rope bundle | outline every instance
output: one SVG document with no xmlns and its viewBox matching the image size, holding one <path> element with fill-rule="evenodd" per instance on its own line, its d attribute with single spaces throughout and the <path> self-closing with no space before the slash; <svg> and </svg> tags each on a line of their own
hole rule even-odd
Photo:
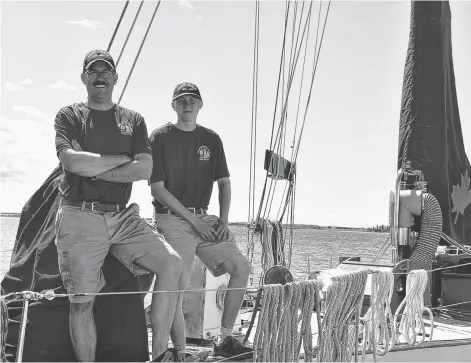
<svg viewBox="0 0 471 363">
<path fill-rule="evenodd" d="M 420 344 L 425 340 L 425 328 L 423 318 L 423 312 L 425 311 L 429 314 L 431 327 L 430 336 L 430 341 L 432 340 L 433 330 L 433 315 L 431 311 L 428 307 L 424 307 L 424 294 L 428 279 L 427 271 L 423 270 L 414 270 L 409 272 L 406 284 L 406 296 L 399 306 L 394 316 L 394 326 L 397 326 L 398 317 L 401 316 L 399 328 L 398 329 L 400 334 L 405 337 L 406 340 L 409 345 Z M 423 336 L 419 341 L 417 338 L 418 334 Z M 400 314 L 401 309 L 404 309 L 402 314 Z M 417 332 L 417 326 L 420 330 Z"/>
<path fill-rule="evenodd" d="M 359 270 L 357 271 L 344 273 L 331 277 L 331 282 L 328 287 L 325 296 L 325 314 L 319 332 L 319 350 L 317 354 L 317 362 L 348 362 L 352 360 L 352 355 L 356 350 L 359 327 L 359 317 L 369 270 Z M 355 317 L 355 325 L 352 327 L 353 317 Z"/>
<path fill-rule="evenodd" d="M 286 262 L 285 261 L 284 248 L 285 242 L 281 224 L 277 222 L 262 219 L 259 221 L 260 227 L 261 243 L 262 247 L 261 256 L 261 262 L 264 273 L 271 267 L 275 265 L 280 265 L 285 266 Z"/>
<path fill-rule="evenodd" d="M 254 341 L 255 360 L 260 362 L 283 361 L 299 361 L 300 350 L 303 343 L 305 354 L 304 361 L 308 362 L 312 361 L 313 353 L 312 343 L 311 320 L 313 309 L 320 310 L 320 295 L 317 281 L 312 280 L 290 283 L 283 285 L 267 285 L 262 287 L 263 297 L 259 322 Z M 298 329 L 298 321 L 301 317 L 301 330 Z M 297 315 L 300 308 L 301 316 Z M 320 326 L 320 316 L 317 322 Z"/>
<path fill-rule="evenodd" d="M 371 277 L 371 300 L 370 307 L 362 319 L 363 324 L 362 339 L 363 343 L 362 350 L 362 358 L 365 359 L 365 351 L 372 349 L 374 355 L 384 356 L 395 345 L 395 328 L 390 329 L 389 324 L 393 323 L 393 317 L 390 305 L 393 293 L 394 283 L 394 274 L 390 271 L 374 271 Z"/>
</svg>

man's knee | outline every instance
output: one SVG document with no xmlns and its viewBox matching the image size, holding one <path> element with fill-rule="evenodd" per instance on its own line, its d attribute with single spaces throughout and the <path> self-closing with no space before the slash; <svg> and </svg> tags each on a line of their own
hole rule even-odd
<svg viewBox="0 0 471 363">
<path fill-rule="evenodd" d="M 150 263 L 151 266 L 150 270 L 157 275 L 157 277 L 167 276 L 168 277 L 175 277 L 176 279 L 180 279 L 184 266 L 182 258 L 176 253 L 172 253 L 162 258 L 155 256 L 155 263 Z"/>
<path fill-rule="evenodd" d="M 92 315 L 93 313 L 93 308 L 94 300 L 90 301 L 84 302 L 70 302 L 70 314 L 74 316 L 79 316 L 77 315 L 83 316 Z"/>
<path fill-rule="evenodd" d="M 248 279 L 250 274 L 251 269 L 252 267 L 250 262 L 243 256 L 236 256 L 224 262 L 223 266 L 226 273 L 228 273 L 231 277 Z"/>
</svg>

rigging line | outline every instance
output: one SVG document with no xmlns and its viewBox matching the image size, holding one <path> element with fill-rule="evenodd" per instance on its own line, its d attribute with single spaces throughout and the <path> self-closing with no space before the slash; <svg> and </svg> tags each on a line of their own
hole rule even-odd
<svg viewBox="0 0 471 363">
<path fill-rule="evenodd" d="M 305 3 L 303 0 L 302 5 L 301 12 L 299 20 L 299 25 L 297 28 L 297 34 L 296 31 L 296 22 L 298 10 L 298 1 L 296 4 L 295 10 L 293 16 L 293 25 L 292 32 L 291 47 L 289 63 L 288 67 L 290 75 L 292 73 L 294 78 L 294 66 L 293 68 L 294 59 L 299 40 L 301 26 L 304 10 Z M 286 147 L 287 119 L 287 114 L 283 122 L 283 128 L 282 135 L 283 139 L 281 148 L 282 152 L 280 155 L 284 158 L 284 151 Z M 295 32 L 296 34 L 296 42 L 295 39 Z M 294 48 L 293 46 L 294 43 Z"/>
<path fill-rule="evenodd" d="M 283 39 L 281 59 L 280 62 L 278 77 L 274 111 L 272 125 L 271 137 L 269 150 L 272 150 L 273 139 L 274 133 L 274 129 L 276 117 L 276 112 L 277 108 L 280 89 L 281 76 L 282 70 L 283 60 L 283 56 L 285 49 L 286 38 L 286 34 L 288 22 L 288 16 L 289 12 L 290 0 L 286 1 L 287 6 L 285 12 L 285 23 Z M 259 206 L 257 214 L 257 221 L 260 217 L 262 212 L 265 196 L 266 189 L 268 181 L 268 176 L 269 172 L 267 169 L 265 176 L 264 186 L 263 188 Z M 266 206 L 265 211 L 266 213 Z"/>
<path fill-rule="evenodd" d="M 291 214 L 292 218 L 291 223 L 291 227 L 289 245 L 289 261 L 288 268 L 290 268 L 291 264 L 294 235 L 294 228 L 293 230 L 295 219 L 294 220 L 295 212 L 296 192 L 296 175 L 294 175 L 293 178 L 294 183 L 293 187 L 292 196 L 292 201 L 291 206 L 292 210 Z"/>
<path fill-rule="evenodd" d="M 131 34 L 133 30 L 138 17 L 139 17 L 140 12 L 142 7 L 144 3 L 144 0 L 141 0 L 139 7 L 129 30 L 123 46 L 119 55 L 116 63 L 116 67 L 117 67 L 119 63 L 125 48 L 126 47 Z"/>
<path fill-rule="evenodd" d="M 314 74 L 315 63 L 318 56 L 318 51 L 317 47 L 319 35 L 320 18 L 322 9 L 322 0 L 319 4 L 319 9 L 317 22 L 316 37 L 314 51 L 314 58 L 313 60 L 314 64 L 313 68 L 313 72 Z M 299 145 L 294 142 L 297 145 L 293 147 L 294 153 L 294 159 L 292 156 L 291 162 L 295 162 L 297 158 L 297 150 L 299 147 Z M 313 84 L 313 80 L 311 80 L 310 92 L 309 95 L 311 94 Z M 305 112 L 303 120 L 305 120 L 306 116 L 306 112 Z M 302 129 L 301 127 L 300 138 L 301 136 L 303 127 Z M 330 3 L 329 1 L 329 5 L 330 7 Z"/>
<path fill-rule="evenodd" d="M 311 17 L 309 17 L 309 21 L 308 30 L 306 38 L 306 43 L 303 62 L 301 77 L 300 89 L 299 93 L 297 109 L 296 115 L 295 126 L 293 136 L 293 140 L 291 146 L 291 161 L 293 161 L 293 158 L 296 141 L 296 138 L 298 122 L 299 117 L 300 105 L 302 91 L 304 76 L 305 66 L 307 55 L 308 44 L 309 34 L 311 22 Z M 311 1 L 311 5 L 310 5 L 312 8 L 312 0 Z M 320 14 L 320 9 L 319 12 Z"/>
<path fill-rule="evenodd" d="M 294 160 L 296 161 L 300 145 L 300 142 L 303 134 L 305 123 L 307 112 L 311 98 L 313 84 L 317 68 L 319 58 L 326 27 L 327 22 L 331 3 L 331 0 L 329 0 L 327 11 L 323 28 L 320 42 L 319 49 L 315 63 L 315 67 L 314 68 L 311 82 L 311 86 L 309 94 L 303 121 L 299 137 L 295 154 L 295 158 Z"/>
<path fill-rule="evenodd" d="M 292 82 L 294 78 L 294 75 L 297 64 L 299 59 L 299 55 L 301 51 L 302 46 L 300 46 L 297 52 L 296 60 L 295 60 L 293 69 L 291 73 L 291 77 L 289 78 L 288 89 L 288 93 L 285 98 L 282 102 L 282 111 L 281 118 L 279 119 L 283 120 L 286 116 L 286 111 L 288 100 L 289 93 L 291 89 Z M 301 39 L 301 43 L 303 42 L 304 36 L 306 32 L 306 28 L 308 23 L 308 19 L 307 17 L 304 27 L 303 34 Z M 277 142 L 279 134 L 280 134 L 281 122 L 280 123 L 280 127 L 279 125 L 278 130 L 275 139 L 275 143 Z M 308 15 L 309 19 L 310 18 L 312 11 L 312 7 L 311 5 Z M 274 150 L 275 146 L 273 146 Z"/>
<path fill-rule="evenodd" d="M 282 201 L 285 200 L 286 193 L 288 189 L 289 183 L 285 183 L 285 185 L 281 199 Z M 280 220 L 281 211 L 283 207 L 283 203 L 280 203 L 280 206 L 277 215 L 277 220 Z M 285 204 L 286 206 L 286 201 Z"/>
<path fill-rule="evenodd" d="M 125 84 L 118 101 L 118 104 L 120 104 L 120 100 L 121 101 L 128 84 L 133 71 L 141 52 L 146 39 L 150 29 L 152 25 L 156 14 L 160 6 L 161 0 L 159 0 L 156 6 L 150 21 L 143 39 L 130 71 Z"/>
<path fill-rule="evenodd" d="M 113 43 L 118 30 L 127 8 L 129 4 L 129 0 L 127 0 L 122 11 L 119 19 L 116 26 L 109 44 L 107 48 L 108 53 L 109 52 Z"/>
<path fill-rule="evenodd" d="M 254 140 L 254 125 L 256 129 L 257 113 L 258 75 L 258 55 L 259 33 L 259 1 L 256 0 L 255 24 L 254 41 L 253 75 L 252 102 L 252 112 L 251 135 L 250 160 L 249 190 L 249 200 L 248 223 L 250 227 L 251 220 L 254 216 L 254 210 L 255 178 L 252 177 L 255 172 Z M 247 244 L 248 250 L 254 248 L 250 243 L 250 228 L 248 228 Z M 252 179 L 253 181 L 253 190 L 252 187 Z"/>
<path fill-rule="evenodd" d="M 294 75 L 300 52 L 302 47 L 300 46 L 298 50 L 295 62 L 288 82 L 288 86 L 287 93 L 285 99 L 283 103 L 283 110 L 281 116 L 280 126 L 278 127 L 277 136 L 276 134 L 274 149 L 276 144 L 278 144 L 278 155 L 282 155 L 279 151 L 282 142 L 281 139 L 281 131 L 283 127 L 284 123 L 286 119 L 286 113 L 288 102 L 289 93 L 291 89 L 292 82 L 294 78 Z M 267 207 L 268 209 L 268 214 L 270 214 L 273 202 L 275 192 L 276 188 L 276 184 L 277 180 L 273 181 L 273 179 L 271 179 L 267 200 L 267 203 L 265 207 L 264 214 L 264 219 L 267 213 Z M 306 20 L 301 41 L 301 45 L 303 40 L 306 33 L 306 29 L 308 22 L 307 18 Z M 282 159 L 278 159 L 278 162 L 276 170 L 276 174 L 278 175 L 279 167 Z M 311 15 L 312 9 L 312 3 L 308 15 L 309 20 Z M 278 137 L 280 134 L 280 142 L 278 143 Z M 302 19 L 300 19 L 300 26 L 301 28 Z"/>
<path fill-rule="evenodd" d="M 272 128 L 270 146 L 270 150 L 272 150 L 273 139 L 274 133 L 274 129 L 276 117 L 276 111 L 278 103 L 279 93 L 282 69 L 284 52 L 285 52 L 286 36 L 287 27 L 288 23 L 288 17 L 290 4 L 290 0 L 288 0 L 286 9 L 285 14 L 285 25 L 283 39 L 282 49 L 282 53 L 280 62 L 278 79 L 276 95 L 274 112 L 272 124 Z"/>
</svg>

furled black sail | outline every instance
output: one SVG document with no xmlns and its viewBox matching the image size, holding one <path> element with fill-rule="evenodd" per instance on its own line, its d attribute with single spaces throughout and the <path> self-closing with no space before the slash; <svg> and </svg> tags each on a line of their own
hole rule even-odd
<svg viewBox="0 0 471 363">
<path fill-rule="evenodd" d="M 471 167 L 465 151 L 462 133 L 456 92 L 451 43 L 451 15 L 449 2 L 438 2 L 412 1 L 410 33 L 404 76 L 399 136 L 398 168 L 403 167 L 408 160 L 412 168 L 422 170 L 430 192 L 436 197 L 441 207 L 443 216 L 443 231 L 457 241 L 463 244 L 471 245 Z"/>
<path fill-rule="evenodd" d="M 62 167 L 58 166 L 28 201 L 22 210 L 9 270 L 1 284 L 3 294 L 28 290 L 39 292 L 50 289 L 58 293 L 65 293 L 58 266 L 54 224 L 56 212 L 58 208 L 58 186 L 62 173 Z M 149 361 L 148 341 L 143 301 L 141 295 L 113 295 L 111 296 L 100 296 L 95 300 L 94 309 L 98 337 L 96 361 Z M 69 303 L 67 298 L 49 300 L 31 301 L 26 328 L 23 361 L 76 361 L 69 334 L 68 315 Z M 139 291 L 138 281 L 121 262 L 110 253 L 105 260 L 103 270 L 107 283 L 101 292 L 123 291 Z M 8 303 L 8 334 L 6 352 L 8 361 L 14 361 L 16 356 L 23 305 L 19 300 Z"/>
</svg>

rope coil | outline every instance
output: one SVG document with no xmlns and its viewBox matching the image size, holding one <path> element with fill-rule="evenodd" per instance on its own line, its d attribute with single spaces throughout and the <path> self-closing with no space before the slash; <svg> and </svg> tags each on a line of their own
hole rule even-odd
<svg viewBox="0 0 471 363">
<path fill-rule="evenodd" d="M 394 326 L 397 326 L 398 317 L 401 316 L 399 327 L 398 329 L 400 334 L 404 337 L 409 345 L 420 344 L 424 342 L 425 338 L 425 327 L 423 319 L 423 313 L 427 312 L 429 316 L 431 328 L 430 335 L 430 341 L 432 340 L 433 330 L 433 315 L 431 309 L 424 307 L 424 299 L 423 299 L 428 280 L 428 275 L 426 270 L 414 270 L 409 272 L 406 284 L 406 295 L 404 299 L 400 304 L 394 316 Z M 418 341 L 418 335 L 423 337 Z M 404 312 L 400 314 L 402 308 Z M 419 331 L 416 330 L 418 326 Z"/>
</svg>

